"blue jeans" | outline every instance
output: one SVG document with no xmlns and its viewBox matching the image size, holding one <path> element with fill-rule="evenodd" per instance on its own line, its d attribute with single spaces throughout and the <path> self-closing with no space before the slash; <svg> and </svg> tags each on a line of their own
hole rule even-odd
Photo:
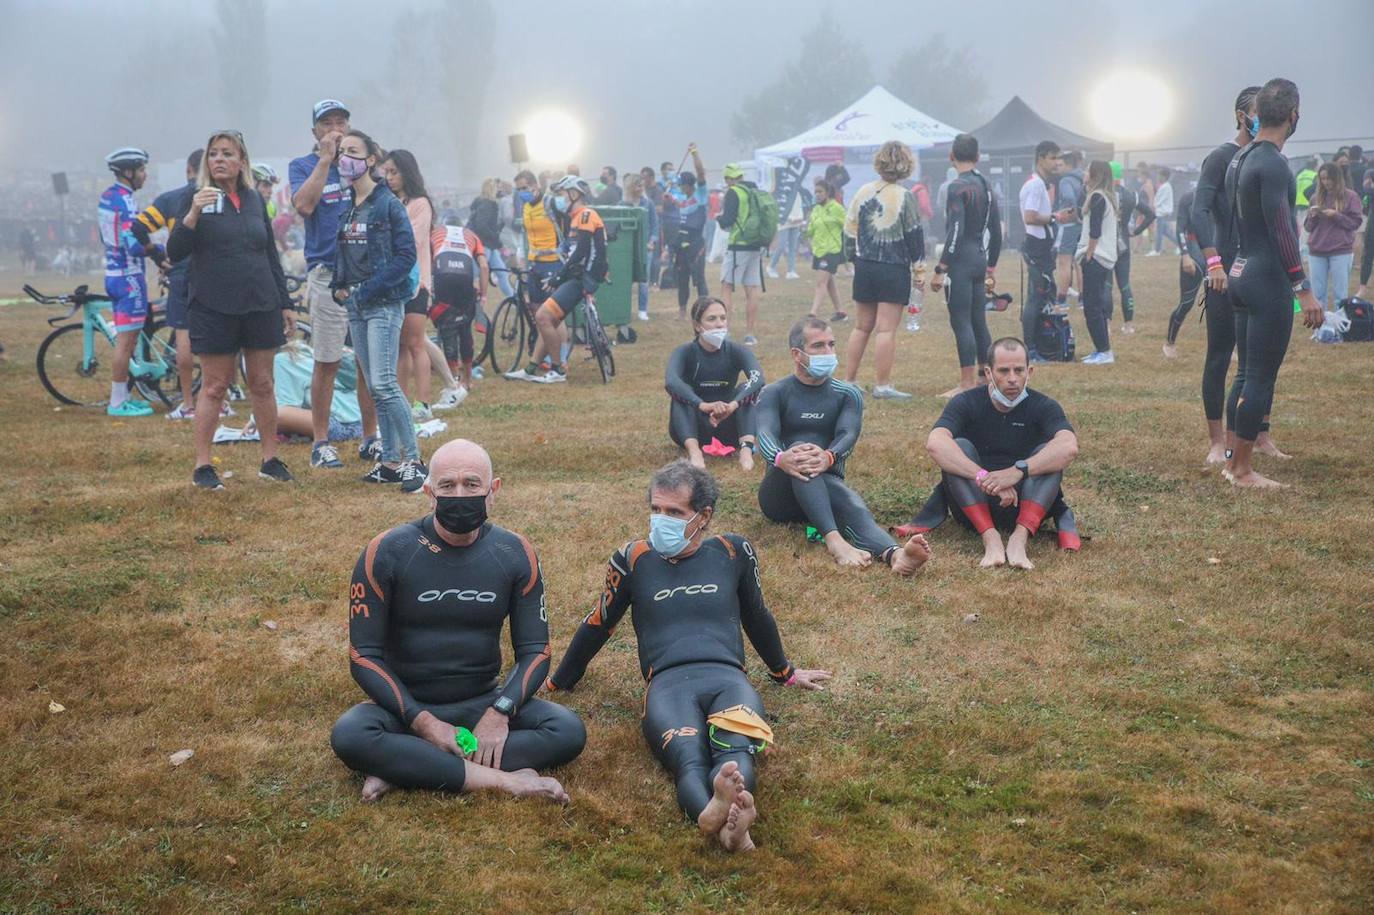
<svg viewBox="0 0 1374 915">
<path fill-rule="evenodd" d="M 1334 310 L 1335 304 L 1347 296 L 1351 270 L 1353 262 L 1353 252 L 1334 256 L 1311 255 L 1309 261 L 1313 294 L 1325 310 Z M 1328 303 L 1328 292 L 1332 301 Z"/>
<path fill-rule="evenodd" d="M 1154 251 L 1157 253 L 1162 253 L 1164 241 L 1167 239 L 1177 243 L 1177 239 L 1173 230 L 1173 217 L 1159 217 L 1156 223 L 1154 243 Z"/>
<path fill-rule="evenodd" d="M 515 293 L 509 272 L 504 272 L 507 266 L 500 251 L 494 248 L 486 247 L 485 249 L 489 267 L 492 271 L 498 285 L 502 292 L 503 298 L 511 297 Z M 502 272 L 494 272 L 499 270 Z"/>
<path fill-rule="evenodd" d="M 350 296 L 346 303 L 352 341 L 361 371 L 375 402 L 383 449 L 382 460 L 387 463 L 419 459 L 419 451 L 410 408 L 398 382 L 397 371 L 400 332 L 404 318 L 404 302 L 397 301 L 360 309 Z"/>
<path fill-rule="evenodd" d="M 781 256 L 786 252 L 788 263 L 788 272 L 795 273 L 797 254 L 801 231 L 799 227 L 780 228 L 775 241 L 776 248 L 772 256 L 770 267 L 776 271 L 777 264 Z"/>
</svg>

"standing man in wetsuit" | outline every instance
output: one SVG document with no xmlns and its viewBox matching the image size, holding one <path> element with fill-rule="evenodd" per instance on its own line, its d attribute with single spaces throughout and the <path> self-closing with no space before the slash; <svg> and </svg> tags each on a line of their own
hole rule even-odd
<svg viewBox="0 0 1374 915">
<path fill-rule="evenodd" d="M 748 830 L 757 816 L 755 755 L 774 741 L 760 696 L 746 677 L 742 628 L 776 684 L 817 691 L 832 676 L 829 671 L 795 669 L 785 654 L 775 620 L 764 602 L 755 548 L 737 534 L 707 535 L 719 493 L 715 480 L 705 471 L 679 460 L 656 471 L 650 483 L 649 538 L 626 543 L 609 561 L 603 595 L 576 632 L 562 662 L 547 683 L 550 691 L 573 689 L 626 613 L 631 612 L 641 671 L 646 683 L 641 732 L 654 755 L 675 777 L 678 804 L 704 834 L 713 835 L 731 853 L 755 848 Z"/>
<path fill-rule="evenodd" d="M 424 487 L 432 513 L 374 537 L 357 561 L 350 590 L 350 665 L 353 677 L 370 699 L 351 708 L 335 724 L 330 743 L 348 767 L 366 776 L 361 799 L 372 802 L 394 787 L 464 792 L 490 790 L 567 802 L 568 796 L 556 779 L 540 777 L 535 770 L 567 764 L 582 751 L 586 730 L 574 712 L 534 697 L 551 665 L 544 586 L 535 550 L 524 537 L 488 522 L 487 513 L 501 487 L 485 449 L 459 438 L 435 451 Z M 501 665 L 500 634 L 508 617 L 515 664 L 503 683 L 497 679 Z"/>
<path fill-rule="evenodd" d="M 1175 239 L 1179 248 L 1180 271 L 1179 276 L 1180 299 L 1169 320 L 1167 335 L 1163 350 L 1164 357 L 1172 359 L 1177 357 L 1176 340 L 1184 320 L 1195 304 L 1198 291 L 1202 285 L 1204 277 L 1204 259 L 1192 226 L 1191 211 L 1195 194 L 1195 190 L 1187 190 L 1178 201 Z"/>
<path fill-rule="evenodd" d="M 1072 512 L 1064 502 L 1061 491 L 1062 474 L 1078 454 L 1077 438 L 1058 402 L 1027 386 L 1033 371 L 1023 342 L 1011 336 L 992 343 L 988 357 L 988 386 L 964 392 L 950 401 L 927 438 L 926 449 L 942 472 L 942 480 L 916 518 L 901 530 L 928 531 L 940 525 L 953 506 L 960 523 L 978 533 L 984 542 L 983 569 L 1004 565 L 1027 570 L 1034 568 L 1025 549 L 1047 515 L 1055 520 L 1060 548 L 1076 551 L 1081 547 Z M 1001 531 L 1010 531 L 1004 547 Z"/>
<path fill-rule="evenodd" d="M 1115 279 L 1121 295 L 1123 320 L 1122 334 L 1134 334 L 1134 299 L 1130 284 L 1131 256 L 1131 240 L 1145 232 L 1155 219 L 1155 213 L 1144 193 L 1131 190 L 1122 180 L 1122 169 L 1119 162 L 1114 161 L 1110 163 L 1117 188 L 1118 202 L 1118 254 L 1114 269 Z M 1141 221 L 1132 230 L 1132 223 L 1136 212 L 1141 214 Z M 1112 315 L 1109 283 L 1108 318 Z"/>
<path fill-rule="evenodd" d="M 1056 295 L 1055 267 L 1055 234 L 1057 225 L 1075 220 L 1075 212 L 1066 208 L 1055 212 L 1052 188 L 1062 168 L 1061 150 L 1055 142 L 1046 140 L 1036 145 L 1034 171 L 1019 191 L 1019 204 L 1025 232 L 1021 253 L 1027 268 L 1028 297 L 1022 308 L 1022 333 L 1030 349 L 1030 359 L 1033 364 L 1045 362 L 1034 349 L 1039 320 L 1046 306 L 1054 304 Z"/>
<path fill-rule="evenodd" d="M 950 325 L 955 334 L 960 372 L 959 386 L 942 396 L 951 397 L 975 386 L 975 367 L 987 353 L 991 340 L 987 326 L 985 306 L 987 291 L 993 284 L 1002 241 L 999 209 L 994 203 L 990 183 L 978 172 L 979 148 L 977 138 L 970 134 L 958 134 L 952 143 L 950 159 L 959 175 L 948 189 L 946 209 L 946 243 L 930 284 L 932 292 L 939 292 L 948 278 L 948 304 Z M 985 232 L 989 240 L 984 244 Z"/>
<path fill-rule="evenodd" d="M 1281 150 L 1299 122 L 1299 94 L 1295 83 L 1278 77 L 1266 83 L 1255 101 L 1260 126 L 1254 142 L 1239 154 L 1227 169 L 1225 192 L 1234 205 L 1239 236 L 1237 255 L 1229 273 L 1237 315 L 1237 342 L 1245 377 L 1241 390 L 1232 392 L 1234 403 L 1228 403 L 1228 419 L 1234 416 L 1235 444 L 1227 469 L 1232 484 L 1244 488 L 1275 489 L 1284 485 L 1256 473 L 1251 463 L 1256 441 L 1271 407 L 1277 378 L 1292 332 L 1294 298 L 1300 304 L 1305 328 L 1319 328 L 1325 319 L 1322 305 L 1317 302 L 1303 268 L 1294 209 L 1296 196 L 1294 176 Z"/>
<path fill-rule="evenodd" d="M 759 506 L 767 519 L 782 523 L 805 523 L 815 528 L 835 561 L 843 567 L 867 568 L 876 557 L 904 578 L 915 574 L 932 555 L 923 535 L 915 535 L 902 547 L 874 519 L 866 504 L 844 481 L 844 466 L 862 430 L 863 399 L 858 387 L 832 378 L 837 362 L 833 332 L 826 321 L 810 315 L 795 323 L 789 333 L 789 345 L 794 367 L 793 374 L 765 387 L 756 412 L 758 447 L 768 467 L 758 493 Z"/>
</svg>

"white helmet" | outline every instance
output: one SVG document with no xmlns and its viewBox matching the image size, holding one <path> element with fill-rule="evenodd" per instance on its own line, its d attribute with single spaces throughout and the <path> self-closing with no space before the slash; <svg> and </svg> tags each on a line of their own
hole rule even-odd
<svg viewBox="0 0 1374 915">
<path fill-rule="evenodd" d="M 125 170 L 136 169 L 147 164 L 150 158 L 148 153 L 143 149 L 132 147 L 124 147 L 111 152 L 105 159 L 108 168 L 117 174 Z"/>
<path fill-rule="evenodd" d="M 584 200 L 589 199 L 593 193 L 590 184 L 580 176 L 569 174 L 558 180 L 551 188 L 554 192 L 566 192 L 575 190 L 580 193 Z"/>
<path fill-rule="evenodd" d="M 265 182 L 275 185 L 280 179 L 275 171 L 270 165 L 263 163 L 253 165 L 252 172 L 253 176 L 256 181 Z"/>
</svg>

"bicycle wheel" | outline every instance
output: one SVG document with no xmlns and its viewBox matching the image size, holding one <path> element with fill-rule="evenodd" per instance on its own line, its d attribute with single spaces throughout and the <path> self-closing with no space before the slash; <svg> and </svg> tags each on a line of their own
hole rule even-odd
<svg viewBox="0 0 1374 915">
<path fill-rule="evenodd" d="M 615 374 L 614 359 L 610 342 L 593 303 L 585 302 L 584 313 L 586 338 L 591 352 L 597 363 L 604 384 L 608 383 Z"/>
<path fill-rule="evenodd" d="M 82 406 L 103 406 L 109 402 L 110 380 L 108 366 L 112 363 L 114 352 L 107 339 L 100 333 L 95 333 L 95 354 L 92 362 L 86 366 L 85 361 L 82 323 L 75 323 L 58 327 L 44 340 L 37 351 L 36 366 L 40 381 L 49 394 L 63 404 Z"/>
<path fill-rule="evenodd" d="M 500 373 L 519 367 L 520 361 L 524 356 L 526 343 L 526 321 L 520 300 L 510 296 L 499 305 L 494 318 L 489 326 L 488 345 L 493 371 Z"/>
<path fill-rule="evenodd" d="M 147 334 L 140 338 L 137 354 L 140 360 L 150 363 L 160 361 L 167 367 L 164 375 L 156 379 L 134 379 L 136 387 L 149 401 L 160 400 L 169 410 L 175 408 L 183 399 L 177 372 L 178 361 L 175 343 L 175 333 L 189 333 L 185 330 L 177 330 L 167 326 L 164 321 L 159 320 L 153 323 Z M 198 391 L 200 384 L 200 367 L 193 359 L 193 391 Z"/>
<path fill-rule="evenodd" d="M 478 366 L 485 360 L 491 359 L 493 350 L 493 334 L 492 329 L 493 323 L 486 314 L 484 308 L 479 304 L 476 308 L 476 312 L 472 324 L 472 331 L 474 339 L 474 354 L 473 365 Z M 493 362 L 493 370 L 498 371 L 495 366 Z"/>
</svg>

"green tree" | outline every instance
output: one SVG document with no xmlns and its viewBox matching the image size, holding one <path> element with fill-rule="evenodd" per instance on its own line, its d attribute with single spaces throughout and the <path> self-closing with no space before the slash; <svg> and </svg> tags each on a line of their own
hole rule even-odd
<svg viewBox="0 0 1374 915">
<path fill-rule="evenodd" d="M 242 132 L 250 145 L 258 138 L 263 104 L 268 95 L 269 83 L 268 69 L 266 65 L 268 34 L 265 0 L 217 0 L 216 9 L 218 24 L 215 44 L 219 50 L 220 90 L 222 102 L 231 124 Z"/>
<path fill-rule="evenodd" d="M 857 99 L 872 86 L 872 72 L 867 54 L 858 42 L 847 35 L 828 9 L 802 38 L 800 56 L 787 64 L 779 77 L 758 91 L 746 97 L 732 117 L 731 125 L 734 138 L 751 148 L 785 139 L 798 133 Z"/>
<path fill-rule="evenodd" d="M 989 115 L 987 108 L 988 88 L 972 49 L 968 46 L 951 49 L 942 33 L 935 33 L 920 45 L 906 50 L 892 63 L 885 86 L 888 90 L 932 117 L 963 130 L 970 130 L 982 124 Z"/>
</svg>

